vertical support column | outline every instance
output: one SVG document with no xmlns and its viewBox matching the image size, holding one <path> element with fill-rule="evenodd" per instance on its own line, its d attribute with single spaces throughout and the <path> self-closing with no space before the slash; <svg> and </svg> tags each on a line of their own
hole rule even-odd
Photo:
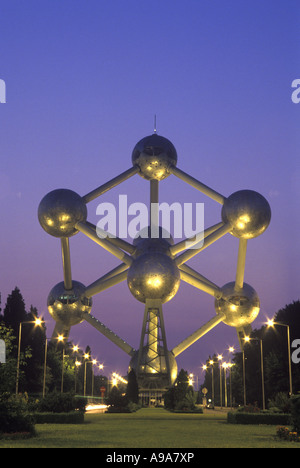
<svg viewBox="0 0 300 468">
<path fill-rule="evenodd" d="M 64 285 L 66 290 L 71 290 L 72 288 L 72 281 L 71 266 L 70 253 L 69 238 L 65 237 L 61 238 L 62 259 L 63 265 L 64 281 Z"/>
<path fill-rule="evenodd" d="M 169 383 L 170 385 L 171 383 L 169 356 L 167 345 L 164 321 L 161 302 L 156 300 L 147 300 L 145 306 L 145 310 L 142 329 L 139 352 L 138 355 L 137 374 L 141 374 L 141 365 L 145 365 L 143 372 L 148 373 L 163 373 L 162 364 L 162 359 L 164 358 L 166 363 L 167 375 Z M 146 354 L 142 355 L 145 348 Z M 161 349 L 163 349 L 163 353 L 161 353 Z"/>
<path fill-rule="evenodd" d="M 151 238 L 159 238 L 159 181 L 157 180 L 151 180 L 150 183 L 150 220 L 151 234 Z"/>
<path fill-rule="evenodd" d="M 149 309 L 148 336 L 148 343 L 147 360 L 148 364 L 145 372 L 154 372 L 155 368 L 159 373 L 159 368 L 160 366 L 157 357 L 158 359 L 158 318 L 157 309 Z"/>
<path fill-rule="evenodd" d="M 239 243 L 238 258 L 236 274 L 235 289 L 237 291 L 243 288 L 245 269 L 246 256 L 247 248 L 247 239 L 240 238 Z"/>
<path fill-rule="evenodd" d="M 171 386 L 172 383 L 171 378 L 171 372 L 169 356 L 169 351 L 168 351 L 166 335 L 165 328 L 163 313 L 162 309 L 162 305 L 160 304 L 159 310 L 160 322 L 162 337 L 164 352 L 165 359 L 167 371 L 169 385 Z"/>
</svg>

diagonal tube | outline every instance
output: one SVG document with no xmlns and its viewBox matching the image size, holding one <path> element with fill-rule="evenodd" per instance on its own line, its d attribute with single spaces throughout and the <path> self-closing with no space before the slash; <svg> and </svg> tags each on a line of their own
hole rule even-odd
<svg viewBox="0 0 300 468">
<path fill-rule="evenodd" d="M 238 258 L 236 274 L 235 289 L 236 290 L 242 289 L 243 287 L 244 282 L 245 264 L 246 260 L 247 244 L 247 239 L 240 238 L 239 243 Z"/>
<path fill-rule="evenodd" d="M 66 290 L 71 290 L 72 288 L 72 281 L 71 266 L 70 253 L 69 238 L 65 237 L 64 236 L 61 240 L 62 260 L 63 264 L 64 282 L 64 286 Z"/>
<path fill-rule="evenodd" d="M 223 226 L 218 229 L 206 238 L 202 247 L 198 249 L 189 249 L 177 257 L 175 260 L 176 265 L 179 266 L 181 265 L 193 257 L 219 239 L 230 231 L 232 230 L 232 228 L 230 224 L 224 224 Z"/>
<path fill-rule="evenodd" d="M 170 167 L 170 172 L 176 176 L 196 189 L 203 193 L 217 202 L 223 205 L 225 200 L 225 197 L 220 194 L 207 186 L 186 173 L 178 168 L 174 166 Z"/>
<path fill-rule="evenodd" d="M 223 226 L 224 226 L 224 222 L 220 222 L 215 225 L 211 226 L 211 227 L 206 229 L 203 233 L 199 233 L 192 237 L 187 239 L 185 239 L 170 247 L 170 251 L 172 255 L 176 255 L 181 252 L 187 249 L 192 247 L 198 243 L 200 242 L 203 244 L 205 238 L 206 238 L 211 234 Z M 199 239 L 200 236 L 200 241 Z"/>
<path fill-rule="evenodd" d="M 172 350 L 173 355 L 176 357 L 184 351 L 203 336 L 216 326 L 222 321 L 224 320 L 225 316 L 225 314 L 218 314 L 218 315 L 209 321 L 204 325 L 184 340 Z"/>
<path fill-rule="evenodd" d="M 87 223 L 79 222 L 76 224 L 76 228 L 88 237 L 95 242 L 115 256 L 120 260 L 130 266 L 132 262 L 132 258 L 127 254 L 122 251 L 119 247 L 112 245 L 112 244 L 109 240 L 105 239 L 100 239 L 97 235 L 93 228 L 90 227 Z"/>
<path fill-rule="evenodd" d="M 222 293 L 219 287 L 218 286 L 213 284 L 214 283 L 208 284 L 207 282 L 200 279 L 184 271 L 180 270 L 180 278 L 187 283 L 209 294 L 218 299 L 222 298 Z"/>
<path fill-rule="evenodd" d="M 122 339 L 97 319 L 90 314 L 86 312 L 83 315 L 83 319 L 86 321 L 105 336 L 116 345 L 126 353 L 131 356 L 133 356 L 135 352 L 135 349 L 130 346 L 127 342 Z"/>
<path fill-rule="evenodd" d="M 137 166 L 133 166 L 133 167 L 129 169 L 112 179 L 108 182 L 102 185 L 89 193 L 82 197 L 84 203 L 88 203 L 95 199 L 104 193 L 115 187 L 121 183 L 128 179 L 137 173 L 139 170 Z"/>
<path fill-rule="evenodd" d="M 128 272 L 127 273 L 127 270 L 116 275 L 106 279 L 101 278 L 90 285 L 86 288 L 85 293 L 84 292 L 85 297 L 89 298 L 109 288 L 126 280 Z"/>
<path fill-rule="evenodd" d="M 184 264 L 180 266 L 179 265 L 179 270 L 180 270 L 189 274 L 203 282 L 209 285 L 213 288 L 218 288 L 216 284 L 211 281 L 203 275 L 198 272 L 192 268 L 185 264 Z"/>
</svg>

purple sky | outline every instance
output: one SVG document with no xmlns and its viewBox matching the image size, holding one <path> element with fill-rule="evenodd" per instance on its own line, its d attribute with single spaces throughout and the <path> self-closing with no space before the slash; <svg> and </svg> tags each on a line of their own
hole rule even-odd
<svg viewBox="0 0 300 468">
<path fill-rule="evenodd" d="M 130 167 L 132 149 L 139 140 L 153 131 L 153 117 L 156 113 L 158 133 L 173 141 L 178 153 L 178 167 L 226 196 L 240 189 L 254 189 L 268 198 L 272 211 L 271 223 L 265 234 L 248 242 L 245 280 L 255 288 L 261 299 L 261 313 L 253 326 L 259 328 L 265 318 L 299 297 L 300 283 L 299 206 L 300 190 L 299 141 L 300 106 L 291 101 L 291 82 L 300 76 L 299 36 L 300 32 L 300 6 L 297 0 L 260 1 L 242 2 L 238 0 L 153 0 L 149 1 L 55 0 L 0 0 L 0 78 L 6 81 L 6 104 L 0 104 L 0 202 L 1 216 L 0 245 L 0 289 L 4 306 L 7 296 L 16 285 L 20 288 L 28 309 L 32 303 L 47 320 L 47 330 L 50 337 L 54 325 L 47 311 L 46 300 L 50 289 L 63 279 L 59 240 L 46 234 L 38 223 L 37 208 L 44 195 L 55 188 L 70 188 L 82 196 Z M 92 313 L 134 347 L 138 348 L 144 308 L 131 294 L 124 283 L 95 297 Z M 163 307 L 170 349 L 215 315 L 213 298 L 183 283 L 176 297 Z M 73 278 L 89 285 L 120 262 L 79 233 L 70 241 Z M 235 279 L 238 240 L 229 234 L 188 263 L 220 286 Z M 236 330 L 221 324 L 177 358 L 178 366 L 201 376 L 200 366 L 213 352 L 222 353 L 231 344 L 237 345 Z M 93 355 L 105 364 L 107 373 L 114 371 L 126 373 L 129 357 L 86 323 L 72 328 L 70 339 L 84 348 L 88 344 L 92 347 Z M 160 183 L 160 201 L 205 202 L 205 227 L 219 222 L 221 207 L 173 176 Z M 148 202 L 149 183 L 137 176 L 88 205 L 89 221 L 97 223 L 96 208 L 100 201 L 116 202 L 118 194 L 127 194 L 129 202 Z"/>
</svg>

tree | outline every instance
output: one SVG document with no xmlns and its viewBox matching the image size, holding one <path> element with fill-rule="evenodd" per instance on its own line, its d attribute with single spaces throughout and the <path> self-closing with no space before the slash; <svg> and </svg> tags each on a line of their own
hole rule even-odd
<svg viewBox="0 0 300 468">
<path fill-rule="evenodd" d="M 128 402 L 130 401 L 137 404 L 139 403 L 139 391 L 138 384 L 135 372 L 133 369 L 129 372 L 128 377 L 128 382 L 126 392 L 126 397 Z"/>
<path fill-rule="evenodd" d="M 287 327 L 278 325 L 271 328 L 264 325 L 259 330 L 254 330 L 251 334 L 252 339 L 249 344 L 245 345 L 246 379 L 246 387 L 247 403 L 253 404 L 256 402 L 262 407 L 261 361 L 260 350 L 260 339 L 263 345 L 265 396 L 267 401 L 275 398 L 276 394 L 283 392 L 288 394 L 289 390 L 289 371 L 288 352 Z M 276 312 L 274 318 L 274 322 L 289 326 L 290 332 L 291 343 L 300 337 L 300 301 L 295 301 Z M 243 376 L 242 353 L 235 353 L 233 361 L 235 365 L 232 369 L 232 389 L 234 398 L 237 403 L 243 404 Z M 300 388 L 300 368 L 297 364 L 291 363 L 293 386 L 294 392 Z"/>
<path fill-rule="evenodd" d="M 25 303 L 20 291 L 17 286 L 8 297 L 4 311 L 3 319 L 5 324 L 13 329 L 15 336 L 18 337 L 19 333 L 19 327 L 20 323 L 27 320 L 27 315 L 25 307 Z"/>
<path fill-rule="evenodd" d="M 5 392 L 12 393 L 15 391 L 16 383 L 16 358 L 13 357 L 13 354 L 15 338 L 12 328 L 6 327 L 3 322 L 0 322 L 0 339 L 4 340 L 6 345 L 6 364 L 0 364 L 0 394 Z"/>
<path fill-rule="evenodd" d="M 116 387 L 118 386 L 113 386 L 111 390 L 107 400 L 107 404 L 115 409 L 119 409 L 124 407 L 125 405 L 125 399 L 122 395 L 121 391 Z"/>
<path fill-rule="evenodd" d="M 195 399 L 194 394 L 193 387 L 189 385 L 189 381 L 188 372 L 182 369 L 179 373 L 176 381 L 173 387 L 168 390 L 164 396 L 165 407 L 169 409 L 193 409 L 195 405 Z"/>
</svg>

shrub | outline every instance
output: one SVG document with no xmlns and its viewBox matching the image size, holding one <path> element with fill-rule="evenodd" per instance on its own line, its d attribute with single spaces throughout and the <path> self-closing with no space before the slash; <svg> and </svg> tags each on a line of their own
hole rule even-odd
<svg viewBox="0 0 300 468">
<path fill-rule="evenodd" d="M 79 411 L 73 411 L 68 413 L 35 413 L 33 416 L 35 424 L 47 424 L 45 423 L 52 424 L 80 424 L 84 423 L 84 413 Z"/>
<path fill-rule="evenodd" d="M 289 424 L 290 420 L 290 414 L 265 413 L 261 412 L 262 413 L 251 413 L 241 412 L 235 411 L 237 412 L 229 412 L 227 416 L 227 422 L 233 424 L 254 424 L 259 425 L 257 424 L 276 425 L 285 425 Z"/>
<path fill-rule="evenodd" d="M 255 405 L 248 404 L 250 405 L 248 405 L 238 408 L 237 412 L 250 413 L 259 413 L 261 411 L 259 407 L 255 404 Z"/>
<path fill-rule="evenodd" d="M 85 403 L 84 399 L 75 397 L 73 394 L 68 393 L 64 394 L 54 392 L 47 395 L 38 403 L 37 408 L 37 412 L 56 413 L 68 413 L 78 409 L 83 412 L 85 412 Z"/>
<path fill-rule="evenodd" d="M 291 423 L 293 427 L 293 431 L 300 433 L 300 395 L 296 395 L 290 398 L 291 405 Z"/>
<path fill-rule="evenodd" d="M 300 438 L 297 432 L 291 431 L 290 431 L 288 427 L 283 426 L 279 426 L 278 428 L 277 426 L 277 431 L 276 433 L 277 435 L 280 439 L 295 442 L 300 442 Z"/>
<path fill-rule="evenodd" d="M 276 394 L 274 398 L 269 400 L 268 403 L 269 410 L 275 412 L 289 413 L 291 410 L 291 404 L 290 399 L 287 394 L 283 392 L 280 392 Z"/>
<path fill-rule="evenodd" d="M 34 422 L 32 416 L 28 413 L 26 403 L 23 399 L 18 396 L 11 396 L 9 393 L 0 395 L 0 433 L 24 433 L 32 435 L 35 435 L 35 431 Z"/>
</svg>

